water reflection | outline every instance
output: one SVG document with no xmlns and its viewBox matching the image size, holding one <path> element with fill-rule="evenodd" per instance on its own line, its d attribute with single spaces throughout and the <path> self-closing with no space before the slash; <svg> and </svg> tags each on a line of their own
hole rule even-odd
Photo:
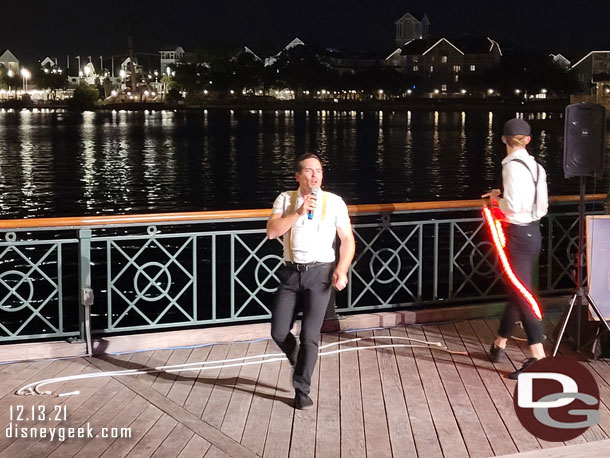
<svg viewBox="0 0 610 458">
<path fill-rule="evenodd" d="M 366 203 L 477 198 L 484 190 L 500 185 L 501 161 L 505 153 L 500 137 L 503 123 L 517 114 L 531 122 L 533 132 L 532 149 L 548 171 L 551 194 L 575 194 L 578 190 L 576 180 L 564 180 L 562 168 L 563 120 L 561 113 L 517 113 L 505 111 L 408 111 L 404 112 L 213 110 L 194 112 L 157 111 L 137 112 L 117 111 L 76 114 L 43 110 L 37 112 L 0 110 L 0 208 L 3 217 L 50 216 L 269 207 L 279 191 L 295 186 L 292 162 L 297 155 L 307 151 L 320 154 L 326 166 L 325 182 L 328 189 L 343 195 L 348 203 Z M 589 182 L 590 188 L 602 192 L 608 188 L 607 173 L 604 184 Z"/>
</svg>

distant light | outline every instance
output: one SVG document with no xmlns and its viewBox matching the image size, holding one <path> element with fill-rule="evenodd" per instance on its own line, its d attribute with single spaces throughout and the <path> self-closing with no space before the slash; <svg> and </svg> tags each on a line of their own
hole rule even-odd
<svg viewBox="0 0 610 458">
<path fill-rule="evenodd" d="M 460 92 L 462 93 L 460 94 L 466 94 L 467 91 L 464 89 L 463 88 Z"/>
<path fill-rule="evenodd" d="M 202 92 L 206 95 L 208 94 L 208 90 L 206 89 Z"/>
<path fill-rule="evenodd" d="M 440 91 L 437 89 L 435 89 L 434 92 L 436 94 L 438 94 Z"/>
<path fill-rule="evenodd" d="M 490 94 L 490 95 L 494 93 L 494 90 L 492 89 L 488 89 L 488 94 Z"/>
<path fill-rule="evenodd" d="M 117 91 L 116 90 L 112 90 L 111 93 L 112 96 L 116 96 L 117 95 Z"/>
<path fill-rule="evenodd" d="M 30 78 L 31 76 L 31 75 L 30 71 L 25 68 L 22 68 L 21 70 L 21 74 L 26 80 Z"/>
<path fill-rule="evenodd" d="M 411 88 L 410 90 L 409 88 L 407 91 L 407 94 L 411 94 L 412 92 Z"/>
<path fill-rule="evenodd" d="M 544 94 L 548 93 L 547 92 L 547 90 L 543 88 L 542 90 L 541 88 L 541 93 Z"/>
<path fill-rule="evenodd" d="M 152 95 L 154 98 L 156 96 L 156 92 L 152 92 L 151 96 Z"/>
<path fill-rule="evenodd" d="M 384 93 L 383 89 L 379 89 L 378 92 L 380 95 Z"/>
<path fill-rule="evenodd" d="M 230 94 L 234 95 L 232 94 L 234 94 L 234 90 L 231 89 L 230 92 Z"/>
<path fill-rule="evenodd" d="M 7 73 L 8 77 L 12 78 L 14 75 L 14 73 L 12 69 L 9 69 Z"/>
<path fill-rule="evenodd" d="M 519 89 L 515 89 L 515 94 L 520 94 L 521 92 L 521 90 Z"/>
<path fill-rule="evenodd" d="M 49 69 L 48 68 L 44 68 L 44 73 L 48 74 L 49 73 Z"/>
<path fill-rule="evenodd" d="M 119 73 L 120 77 L 123 78 L 126 76 L 126 73 L 124 69 L 121 69 Z"/>
<path fill-rule="evenodd" d="M 148 90 L 145 90 L 144 93 L 145 96 L 149 96 L 149 94 L 150 94 Z"/>
</svg>

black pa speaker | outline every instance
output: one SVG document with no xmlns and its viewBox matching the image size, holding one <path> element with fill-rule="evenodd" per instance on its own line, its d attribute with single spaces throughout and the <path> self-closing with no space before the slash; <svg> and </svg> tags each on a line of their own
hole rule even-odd
<svg viewBox="0 0 610 458">
<path fill-rule="evenodd" d="M 579 103 L 568 105 L 565 110 L 564 151 L 563 163 L 565 178 L 580 176 L 594 176 L 598 178 L 603 176 L 606 132 L 606 110 L 604 106 L 592 103 Z"/>
</svg>

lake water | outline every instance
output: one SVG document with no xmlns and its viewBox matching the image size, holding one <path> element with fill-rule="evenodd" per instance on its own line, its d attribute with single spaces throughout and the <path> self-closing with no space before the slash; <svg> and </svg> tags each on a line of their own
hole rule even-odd
<svg viewBox="0 0 610 458">
<path fill-rule="evenodd" d="M 233 209 L 269 208 L 278 192 L 296 187 L 291 163 L 302 152 L 315 152 L 324 159 L 326 189 L 342 195 L 348 204 L 471 199 L 501 182 L 501 161 L 505 154 L 500 135 L 503 123 L 517 113 L 509 111 L 423 111 L 387 112 L 324 111 L 318 112 L 213 110 L 207 111 L 105 112 L 5 111 L 0 112 L 0 209 L 2 218 L 41 217 Z M 523 113 L 533 127 L 532 151 L 547 170 L 551 195 L 579 193 L 578 179 L 565 179 L 563 173 L 563 113 Z M 603 181 L 588 180 L 587 192 L 608 192 L 608 172 Z"/>
</svg>

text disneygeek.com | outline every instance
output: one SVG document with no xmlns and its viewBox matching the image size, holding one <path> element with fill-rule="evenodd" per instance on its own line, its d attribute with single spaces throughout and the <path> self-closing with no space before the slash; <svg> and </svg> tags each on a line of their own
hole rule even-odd
<svg viewBox="0 0 610 458">
<path fill-rule="evenodd" d="M 8 439 L 20 439 L 31 438 L 62 442 L 72 438 L 108 438 L 112 439 L 131 438 L 132 432 L 130 427 L 104 427 L 97 430 L 88 422 L 78 427 L 60 426 L 60 422 L 66 422 L 69 417 L 66 404 L 51 406 L 39 405 L 35 406 L 11 405 L 9 409 L 9 424 L 4 429 L 4 436 Z M 33 424 L 31 427 L 28 423 Z"/>
<path fill-rule="evenodd" d="M 84 426 L 76 427 L 65 427 L 61 426 L 51 427 L 27 427 L 11 423 L 5 430 L 5 437 L 10 439 L 31 438 L 49 439 L 51 442 L 56 440 L 60 442 L 73 438 L 109 438 L 113 439 L 122 438 L 131 438 L 131 428 L 126 427 L 122 428 L 103 427 L 96 433 L 93 428 L 88 422 Z"/>
</svg>

